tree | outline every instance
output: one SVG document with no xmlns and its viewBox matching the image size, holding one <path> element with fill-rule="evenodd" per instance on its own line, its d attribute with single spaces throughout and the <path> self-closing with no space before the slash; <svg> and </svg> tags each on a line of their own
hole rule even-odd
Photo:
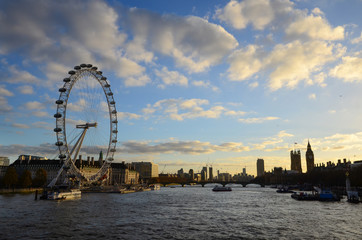
<svg viewBox="0 0 362 240">
<path fill-rule="evenodd" d="M 26 188 L 26 187 L 30 187 L 32 184 L 31 172 L 29 170 L 25 170 L 22 174 L 20 178 L 20 183 L 19 181 L 20 186 Z"/>
<path fill-rule="evenodd" d="M 46 184 L 47 180 L 47 172 L 42 168 L 41 168 L 37 170 L 35 177 L 33 181 L 33 186 L 36 187 L 42 187 Z"/>
<path fill-rule="evenodd" d="M 5 186 L 10 187 L 8 188 L 13 187 L 17 184 L 18 180 L 18 175 L 15 168 L 13 167 L 9 167 L 6 172 L 3 181 Z"/>
</svg>

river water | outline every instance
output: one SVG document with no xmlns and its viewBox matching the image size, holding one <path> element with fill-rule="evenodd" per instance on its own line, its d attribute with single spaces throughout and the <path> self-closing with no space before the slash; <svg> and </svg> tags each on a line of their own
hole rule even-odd
<svg viewBox="0 0 362 240">
<path fill-rule="evenodd" d="M 212 192 L 211 186 L 188 186 L 172 188 L 167 187 L 157 191 L 151 191 L 128 194 L 103 194 L 93 193 L 83 194 L 81 199 L 64 201 L 34 201 L 34 194 L 20 195 L 0 195 L 0 239 L 362 239 L 362 204 L 350 204 L 344 199 L 340 202 L 303 202 L 292 199 L 289 194 L 277 194 L 274 189 L 266 188 L 245 188 L 235 185 L 232 192 Z"/>
</svg>

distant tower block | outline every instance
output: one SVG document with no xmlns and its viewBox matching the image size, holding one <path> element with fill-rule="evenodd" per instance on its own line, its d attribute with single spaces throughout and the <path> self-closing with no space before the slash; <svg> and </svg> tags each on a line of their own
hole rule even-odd
<svg viewBox="0 0 362 240">
<path fill-rule="evenodd" d="M 213 168 L 211 167 L 209 167 L 209 180 L 212 181 L 213 179 Z"/>
<path fill-rule="evenodd" d="M 262 159 L 257 159 L 257 176 L 260 177 L 258 176 L 263 176 L 264 174 L 264 160 Z"/>
<path fill-rule="evenodd" d="M 309 140 L 308 141 L 307 149 L 306 153 L 306 157 L 307 171 L 308 172 L 312 171 L 314 167 L 314 154 L 311 148 L 311 146 Z"/>
<path fill-rule="evenodd" d="M 291 160 L 291 170 L 298 171 L 296 172 L 302 173 L 301 162 L 301 155 L 300 150 L 293 150 L 290 152 Z"/>
</svg>

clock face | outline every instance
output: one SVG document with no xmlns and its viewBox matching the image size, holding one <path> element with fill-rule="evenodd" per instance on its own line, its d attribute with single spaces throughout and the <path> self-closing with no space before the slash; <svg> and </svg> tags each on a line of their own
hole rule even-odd
<svg viewBox="0 0 362 240">
<path fill-rule="evenodd" d="M 314 157 L 311 155 L 309 155 L 309 159 L 312 159 Z"/>
</svg>

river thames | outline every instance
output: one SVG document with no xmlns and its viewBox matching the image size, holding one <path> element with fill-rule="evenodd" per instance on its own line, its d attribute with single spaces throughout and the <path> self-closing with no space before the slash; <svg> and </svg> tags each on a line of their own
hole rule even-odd
<svg viewBox="0 0 362 240">
<path fill-rule="evenodd" d="M 350 204 L 344 199 L 340 202 L 302 202 L 292 199 L 289 194 L 277 194 L 274 189 L 266 188 L 245 188 L 235 185 L 232 192 L 212 192 L 211 186 L 186 186 L 188 187 L 162 188 L 158 191 L 151 191 L 128 194 L 103 194 L 93 193 L 83 194 L 81 199 L 64 201 L 52 201 L 34 200 L 34 194 L 20 195 L 0 195 L 1 227 L 0 239 L 313 239 L 362 239 L 362 204 Z"/>
</svg>

